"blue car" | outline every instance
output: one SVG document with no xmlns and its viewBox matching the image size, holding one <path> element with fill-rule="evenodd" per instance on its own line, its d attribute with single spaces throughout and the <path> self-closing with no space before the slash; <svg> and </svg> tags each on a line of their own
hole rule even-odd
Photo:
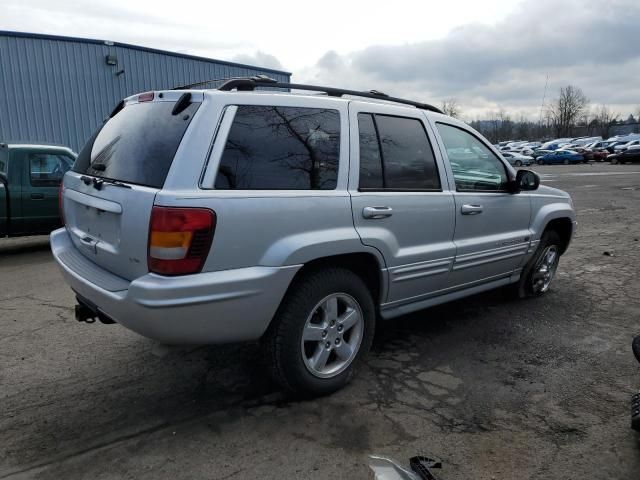
<svg viewBox="0 0 640 480">
<path fill-rule="evenodd" d="M 550 164 L 564 164 L 566 165 L 576 163 L 586 163 L 583 155 L 571 150 L 557 150 L 553 152 L 536 158 L 539 165 Z"/>
</svg>

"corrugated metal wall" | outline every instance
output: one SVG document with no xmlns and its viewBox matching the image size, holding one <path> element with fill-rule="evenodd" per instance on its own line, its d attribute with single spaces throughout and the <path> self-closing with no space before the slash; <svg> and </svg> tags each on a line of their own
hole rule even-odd
<svg viewBox="0 0 640 480">
<path fill-rule="evenodd" d="M 265 74 L 280 81 L 289 81 L 290 73 L 187 56 L 108 42 L 0 32 L 0 142 L 44 142 L 66 145 L 77 151 L 121 99 L 135 93 L 172 87 L 211 79 L 249 76 Z M 106 63 L 106 55 L 115 55 L 118 63 L 115 67 Z"/>
</svg>

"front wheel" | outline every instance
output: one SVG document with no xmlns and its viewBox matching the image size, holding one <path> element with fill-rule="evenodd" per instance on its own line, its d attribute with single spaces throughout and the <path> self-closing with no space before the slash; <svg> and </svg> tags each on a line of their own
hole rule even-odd
<svg viewBox="0 0 640 480">
<path fill-rule="evenodd" d="M 515 162 L 515 166 L 517 167 L 521 167 L 522 166 L 522 162 L 520 160 L 516 160 Z"/>
<path fill-rule="evenodd" d="M 375 306 L 370 292 L 363 280 L 352 271 L 340 268 L 330 268 L 306 274 L 292 284 L 280 307 L 264 339 L 264 344 L 273 377 L 286 391 L 303 396 L 317 396 L 326 395 L 342 388 L 351 380 L 354 370 L 370 348 L 375 330 Z"/>
<path fill-rule="evenodd" d="M 544 165 L 544 161 L 542 160 L 538 160 L 537 163 L 539 165 Z"/>
<path fill-rule="evenodd" d="M 561 246 L 561 241 L 559 235 L 554 231 L 548 231 L 543 234 L 538 247 L 535 253 L 524 268 L 517 286 L 517 295 L 522 298 L 542 295 L 548 291 L 557 270 L 560 258 Z"/>
<path fill-rule="evenodd" d="M 565 159 L 563 163 L 565 164 L 563 165 L 569 165 L 569 163 L 570 163 L 568 159 Z"/>
<path fill-rule="evenodd" d="M 618 164 L 618 160 L 617 158 L 613 158 L 611 159 L 610 160 L 610 164 L 613 165 Z"/>
</svg>

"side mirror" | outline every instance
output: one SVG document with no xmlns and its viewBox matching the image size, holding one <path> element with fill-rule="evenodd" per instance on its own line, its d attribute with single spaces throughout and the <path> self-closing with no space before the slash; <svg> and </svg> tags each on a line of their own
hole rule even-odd
<svg viewBox="0 0 640 480">
<path fill-rule="evenodd" d="M 519 170 L 516 175 L 516 178 L 513 182 L 513 187 L 514 193 L 522 191 L 532 191 L 538 189 L 540 182 L 540 178 L 535 172 L 528 170 Z"/>
</svg>

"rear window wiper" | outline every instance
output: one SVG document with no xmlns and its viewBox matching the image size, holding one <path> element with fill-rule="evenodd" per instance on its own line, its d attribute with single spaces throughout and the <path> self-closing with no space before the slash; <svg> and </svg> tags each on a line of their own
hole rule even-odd
<svg viewBox="0 0 640 480">
<path fill-rule="evenodd" d="M 81 179 L 85 185 L 90 185 L 91 183 L 96 190 L 101 190 L 105 183 L 111 185 L 123 188 L 131 189 L 132 187 L 129 185 L 121 182 L 117 180 L 105 178 L 99 178 L 82 175 Z"/>
</svg>

